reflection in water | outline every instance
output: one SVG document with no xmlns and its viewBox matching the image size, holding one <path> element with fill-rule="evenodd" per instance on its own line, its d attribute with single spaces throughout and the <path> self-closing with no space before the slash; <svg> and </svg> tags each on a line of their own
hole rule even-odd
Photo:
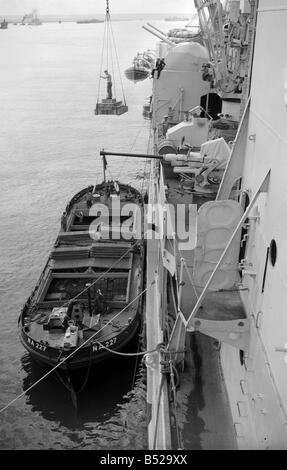
<svg viewBox="0 0 287 470">
<path fill-rule="evenodd" d="M 86 422 L 96 422 L 103 423 L 113 415 L 119 403 L 123 402 L 123 397 L 132 389 L 136 363 L 135 357 L 124 357 L 116 356 L 91 368 L 87 384 L 85 388 L 77 395 L 77 407 L 74 406 L 71 394 L 63 384 L 59 378 L 54 372 L 33 388 L 26 393 L 27 404 L 32 405 L 32 411 L 39 412 L 45 419 L 52 420 L 56 419 L 62 425 L 72 429 L 81 429 Z M 23 368 L 27 374 L 23 380 L 23 390 L 27 390 L 30 386 L 42 377 L 49 369 L 33 360 L 29 354 L 25 354 L 21 360 Z M 71 379 L 75 391 L 81 390 L 86 378 L 87 370 L 72 372 Z M 61 371 L 60 376 L 63 381 L 67 382 L 67 378 L 65 372 Z M 135 351 L 134 344 L 129 346 L 129 351 Z"/>
<path fill-rule="evenodd" d="M 60 373 L 61 381 L 54 372 L 26 393 L 26 405 L 30 406 L 34 415 L 49 421 L 51 425 L 46 437 L 39 436 L 39 443 L 34 442 L 33 448 L 42 447 L 46 448 L 101 449 L 142 449 L 147 448 L 147 428 L 145 406 L 145 371 L 140 362 L 134 357 L 124 357 L 116 356 L 91 368 L 86 386 L 77 396 L 77 402 L 75 408 L 70 391 L 63 385 L 62 380 L 66 381 L 65 372 Z M 23 380 L 23 390 L 27 390 L 50 369 L 34 361 L 28 353 L 21 358 L 22 367 L 26 374 Z M 86 380 L 87 370 L 71 373 L 71 380 L 75 390 L 81 390 Z M 135 352 L 138 348 L 138 338 L 126 348 L 125 352 Z M 59 430 L 61 434 L 61 441 L 59 441 Z"/>
</svg>

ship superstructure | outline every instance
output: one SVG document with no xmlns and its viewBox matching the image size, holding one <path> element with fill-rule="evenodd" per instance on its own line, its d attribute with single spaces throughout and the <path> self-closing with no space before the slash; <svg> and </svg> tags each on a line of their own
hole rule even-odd
<svg viewBox="0 0 287 470">
<path fill-rule="evenodd" d="M 152 102 L 153 153 L 160 156 L 161 160 L 152 160 L 149 194 L 149 218 L 154 234 L 147 242 L 147 279 L 157 279 L 153 288 L 147 294 L 147 349 L 152 350 L 159 344 L 163 344 L 161 352 L 146 355 L 149 412 L 149 445 L 151 449 L 188 448 L 220 448 L 283 449 L 287 447 L 286 414 L 287 406 L 286 379 L 287 345 L 287 321 L 283 306 L 286 295 L 285 218 L 285 188 L 287 75 L 284 55 L 279 52 L 286 35 L 287 10 L 281 1 L 259 0 L 222 2 L 197 0 L 195 4 L 198 13 L 204 45 L 192 42 L 175 45 L 163 40 L 158 46 L 158 56 L 165 58 L 165 65 L 158 79 L 154 79 Z"/>
<path fill-rule="evenodd" d="M 26 14 L 24 15 L 20 24 L 22 25 L 37 26 L 42 25 L 42 23 L 38 17 L 37 12 L 37 10 L 33 10 L 33 12 L 29 14 Z"/>
</svg>

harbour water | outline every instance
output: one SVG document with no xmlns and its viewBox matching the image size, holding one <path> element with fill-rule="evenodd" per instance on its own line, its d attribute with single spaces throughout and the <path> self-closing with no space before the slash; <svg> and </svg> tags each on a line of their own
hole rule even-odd
<svg viewBox="0 0 287 470">
<path fill-rule="evenodd" d="M 59 229 L 60 218 L 66 204 L 75 193 L 86 186 L 102 180 L 100 150 L 146 152 L 149 132 L 149 123 L 142 118 L 142 102 L 152 92 L 150 79 L 135 85 L 124 78 L 123 70 L 130 65 L 135 54 L 154 47 L 155 39 L 141 28 L 145 21 L 113 22 L 113 28 L 129 112 L 121 116 L 93 116 L 97 98 L 104 24 L 48 23 L 36 28 L 10 25 L 7 31 L 1 32 L 0 53 L 1 72 L 0 77 L 1 102 L 0 111 L 0 230 L 1 234 L 0 299 L 0 409 L 43 375 L 43 369 L 32 361 L 20 343 L 17 333 L 17 320 L 22 306 L 38 279 Z M 118 414 L 119 406 L 127 401 L 126 395 L 134 383 L 135 360 L 119 358 L 98 368 L 79 397 L 76 411 L 69 393 L 55 376 L 48 378 L 0 415 L 0 449 L 23 449 L 122 448 L 131 444 L 126 440 L 124 445 L 109 421 Z M 145 161 L 110 157 L 108 175 L 142 189 L 144 172 L 148 170 Z M 157 28 L 168 29 L 165 21 L 154 21 Z M 142 447 L 146 443 L 143 436 Z M 101 89 L 104 95 L 103 83 Z"/>
</svg>

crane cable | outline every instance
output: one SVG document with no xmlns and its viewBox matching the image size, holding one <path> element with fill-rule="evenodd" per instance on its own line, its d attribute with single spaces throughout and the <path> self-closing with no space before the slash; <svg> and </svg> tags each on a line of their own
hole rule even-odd
<svg viewBox="0 0 287 470">
<path fill-rule="evenodd" d="M 122 93 L 123 97 L 124 105 L 126 105 L 126 100 L 124 92 L 123 84 L 122 79 L 120 72 L 120 69 L 118 57 L 117 53 L 115 40 L 112 27 L 111 20 L 109 23 L 110 27 L 111 35 L 113 42 L 115 53 L 116 61 L 119 73 L 119 76 L 121 85 Z M 108 0 L 107 1 L 108 3 Z"/>
<path fill-rule="evenodd" d="M 99 102 L 100 87 L 101 79 L 102 63 L 103 63 L 104 49 L 106 35 L 107 25 L 106 21 L 105 20 L 104 27 L 104 31 L 102 47 L 101 58 L 101 65 L 99 79 L 98 84 L 98 88 L 97 105 Z"/>
<path fill-rule="evenodd" d="M 103 62 L 105 50 L 105 44 L 106 46 L 106 57 L 107 71 L 109 66 L 109 54 L 110 52 L 111 68 L 113 83 L 115 83 L 115 76 L 113 60 L 113 47 L 114 49 L 115 57 L 118 70 L 123 98 L 124 105 L 126 106 L 126 101 L 120 69 L 118 57 L 116 48 L 116 44 L 113 32 L 110 14 L 109 5 L 109 0 L 106 0 L 106 10 L 104 32 L 102 48 L 100 68 L 100 72 L 98 90 L 97 103 L 99 103 L 101 73 L 103 68 Z M 115 90 L 115 97 L 116 95 L 116 88 Z"/>
</svg>

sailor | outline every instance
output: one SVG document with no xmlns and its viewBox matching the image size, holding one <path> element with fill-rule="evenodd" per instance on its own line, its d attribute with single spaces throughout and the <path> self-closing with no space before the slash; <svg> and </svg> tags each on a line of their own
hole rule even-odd
<svg viewBox="0 0 287 470">
<path fill-rule="evenodd" d="M 173 121 L 174 112 L 172 106 L 169 106 L 168 111 L 168 119 L 169 125 L 171 125 Z"/>
<path fill-rule="evenodd" d="M 112 81 L 111 76 L 107 70 L 104 71 L 105 75 L 100 77 L 107 80 L 107 99 L 112 99 Z"/>
<path fill-rule="evenodd" d="M 245 78 L 238 76 L 240 75 L 237 75 L 235 80 L 236 86 L 236 87 L 234 91 L 236 93 L 241 93 L 242 91 L 242 86 L 244 79 Z"/>
<path fill-rule="evenodd" d="M 166 114 L 163 118 L 162 123 L 161 121 L 161 126 L 162 134 L 165 138 L 166 136 L 166 134 L 169 127 L 169 123 L 168 120 L 169 116 L 167 115 Z"/>
<path fill-rule="evenodd" d="M 190 115 L 189 111 L 184 111 L 183 115 L 184 113 L 184 122 L 188 122 L 190 119 Z"/>
<path fill-rule="evenodd" d="M 117 181 L 114 181 L 114 188 L 116 192 L 116 193 L 119 197 L 120 193 L 120 189 Z"/>
<path fill-rule="evenodd" d="M 63 231 L 66 231 L 67 229 L 67 215 L 66 211 L 64 211 L 61 218 L 61 227 Z"/>
<path fill-rule="evenodd" d="M 151 77 L 154 78 L 154 74 L 156 70 L 158 70 L 159 65 L 161 60 L 160 58 L 157 58 L 155 65 L 155 67 L 152 71 L 151 73 Z"/>
<path fill-rule="evenodd" d="M 79 222 L 80 223 L 84 222 L 83 221 L 84 216 L 83 211 L 78 211 L 80 212 L 76 213 L 76 216 Z"/>
<path fill-rule="evenodd" d="M 79 327 L 82 328 L 84 315 L 83 309 L 83 305 L 78 301 L 74 299 L 73 299 L 69 302 L 68 307 L 68 309 L 66 315 L 68 319 L 69 324 L 73 323 Z"/>
<path fill-rule="evenodd" d="M 163 58 L 161 59 L 160 60 L 157 67 L 157 80 L 160 76 L 160 74 L 162 70 L 165 66 L 166 65 L 164 60 Z"/>
<path fill-rule="evenodd" d="M 107 304 L 105 298 L 100 289 L 98 289 L 95 297 L 94 312 L 94 314 L 102 314 L 106 312 L 107 310 Z"/>
<path fill-rule="evenodd" d="M 93 204 L 93 199 L 92 194 L 91 192 L 87 194 L 86 199 L 86 204 L 88 209 L 90 209 Z"/>
<path fill-rule="evenodd" d="M 210 64 L 208 63 L 203 63 L 202 66 L 202 80 L 204 81 L 213 82 L 214 78 L 212 69 Z"/>
</svg>

